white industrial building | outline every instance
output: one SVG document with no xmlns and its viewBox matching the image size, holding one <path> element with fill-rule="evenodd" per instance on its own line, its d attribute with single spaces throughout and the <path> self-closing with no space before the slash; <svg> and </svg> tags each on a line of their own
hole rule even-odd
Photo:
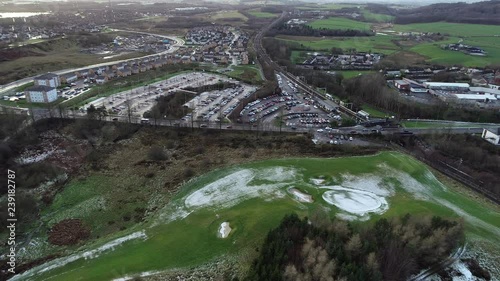
<svg viewBox="0 0 500 281">
<path fill-rule="evenodd" d="M 61 85 L 60 77 L 56 74 L 51 73 L 47 73 L 34 78 L 34 84 L 38 86 L 47 86 L 51 87 L 56 88 Z"/>
<path fill-rule="evenodd" d="M 424 82 L 423 85 L 429 89 L 452 90 L 458 90 L 456 89 L 464 90 L 468 90 L 470 86 L 468 83 L 454 83 L 434 82 Z"/>
<path fill-rule="evenodd" d="M 453 94 L 460 100 L 464 100 L 482 102 L 492 102 L 497 101 L 497 97 L 495 95 L 489 94 L 479 94 L 469 93 L 467 94 Z"/>
<path fill-rule="evenodd" d="M 495 145 L 500 145 L 500 128 L 495 131 L 487 129 L 483 129 L 482 138 L 491 143 Z"/>
<path fill-rule="evenodd" d="M 28 102 L 39 103 L 49 103 L 55 101 L 58 97 L 56 88 L 45 86 L 35 85 L 25 90 L 25 92 L 26 98 Z"/>
</svg>

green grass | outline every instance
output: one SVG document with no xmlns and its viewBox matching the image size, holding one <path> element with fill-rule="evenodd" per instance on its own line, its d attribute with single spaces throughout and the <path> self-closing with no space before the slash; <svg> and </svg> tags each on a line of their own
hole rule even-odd
<svg viewBox="0 0 500 281">
<path fill-rule="evenodd" d="M 300 10 L 338 10 L 344 8 L 346 8 L 359 7 L 364 5 L 350 4 L 344 4 L 330 3 L 332 4 L 315 5 L 311 4 L 299 7 L 297 8 Z"/>
<path fill-rule="evenodd" d="M 500 26 L 496 25 L 467 24 L 454 23 L 442 22 L 435 22 L 433 23 L 419 23 L 403 25 L 394 25 L 394 30 L 398 31 L 407 32 L 411 31 L 440 33 L 443 34 L 448 34 L 454 36 L 466 37 L 487 36 L 491 36 L 500 35 Z"/>
<path fill-rule="evenodd" d="M 393 21 L 395 17 L 390 15 L 383 14 L 373 13 L 366 9 L 362 9 L 362 14 L 365 19 L 366 20 L 372 22 L 380 23 L 383 22 L 389 22 Z"/>
<path fill-rule="evenodd" d="M 383 112 L 367 104 L 365 104 L 362 106 L 362 110 L 370 114 L 370 117 L 383 118 L 389 115 L 394 115 L 392 114 Z"/>
<path fill-rule="evenodd" d="M 279 16 L 278 14 L 273 14 L 273 13 L 257 11 L 253 10 L 254 11 L 249 11 L 248 13 L 255 17 L 260 18 L 271 18 Z"/>
<path fill-rule="evenodd" d="M 247 17 L 235 10 L 232 10 L 228 11 L 222 11 L 218 12 L 211 16 L 210 17 L 211 20 L 221 20 L 233 18 L 238 18 L 243 21 L 247 21 L 248 19 Z"/>
<path fill-rule="evenodd" d="M 441 122 L 443 123 L 437 122 L 415 121 L 403 121 L 405 122 L 401 122 L 401 125 L 406 128 L 443 128 L 464 127 L 478 127 L 487 126 L 487 127 L 491 126 L 490 124 L 474 123 L 470 124 L 466 123 L 455 123 Z"/>
<path fill-rule="evenodd" d="M 92 259 L 80 259 L 65 266 L 32 276 L 33 280 L 96 280 L 111 279 L 146 271 L 190 267 L 200 265 L 222 256 L 233 256 L 245 251 L 255 249 L 261 242 L 269 230 L 276 226 L 285 214 L 295 212 L 304 217 L 319 206 L 329 208 L 332 216 L 339 212 L 339 208 L 326 204 L 320 195 L 325 191 L 310 183 L 312 178 L 325 177 L 327 185 L 342 184 L 342 175 L 365 177 L 380 176 L 394 184 L 396 193 L 388 198 L 390 209 L 382 215 L 372 215 L 368 223 L 380 217 L 392 217 L 410 213 L 426 215 L 431 214 L 465 219 L 468 237 L 474 235 L 489 240 L 493 243 L 500 243 L 499 230 L 500 215 L 498 208 L 479 203 L 459 192 L 447 189 L 434 178 L 427 167 L 409 156 L 394 152 L 385 152 L 372 156 L 323 159 L 304 158 L 272 160 L 250 163 L 231 168 L 213 171 L 188 182 L 150 224 L 142 225 L 149 239 L 129 241 Z M 294 168 L 297 172 L 295 180 L 278 188 L 284 192 L 290 185 L 312 195 L 316 203 L 300 203 L 292 199 L 290 195 L 255 197 L 247 199 L 228 207 L 213 205 L 187 210 L 193 211 L 185 218 L 171 221 L 165 219 L 181 208 L 186 208 L 184 199 L 195 191 L 236 172 L 251 169 L 258 174 L 276 167 L 285 167 Z M 65 210 L 100 194 L 106 195 L 110 181 L 104 177 L 94 177 L 81 182 L 76 182 L 57 196 L 51 210 Z M 220 222 L 228 221 L 233 229 L 228 238 L 219 240 L 216 235 Z M 405 187 L 419 184 L 420 194 L 428 194 L 428 199 L 418 199 Z M 263 177 L 256 176 L 245 188 L 251 188 L 255 185 L 272 184 Z M 86 216 L 101 222 L 100 216 L 107 217 L 105 209 L 96 216 Z M 218 192 L 224 192 L 226 186 L 222 185 L 217 188 Z M 272 176 L 280 176 L 282 172 L 272 172 Z M 287 175 L 286 180 L 293 179 Z M 108 194 L 112 200 L 114 195 Z"/>
<path fill-rule="evenodd" d="M 359 76 L 360 74 L 362 75 L 366 74 L 375 73 L 375 71 L 367 70 L 344 70 L 340 71 L 337 71 L 335 72 L 340 73 L 343 75 L 344 79 L 348 79 Z"/>
<path fill-rule="evenodd" d="M 333 39 L 323 39 L 315 37 L 309 37 L 291 36 L 279 35 L 278 39 L 297 43 L 307 48 L 311 48 L 317 50 L 329 51 L 333 47 L 340 48 L 344 50 L 355 49 L 358 51 L 365 52 L 371 51 L 386 54 L 391 54 L 401 49 L 392 42 L 393 37 L 380 35 L 381 36 L 359 37 L 347 37 L 343 38 L 341 37 Z"/>
<path fill-rule="evenodd" d="M 223 73 L 227 76 L 253 84 L 257 83 L 257 84 L 263 81 L 259 70 L 256 66 L 250 65 L 240 65 L 236 66 L 232 66 L 230 67 L 234 70 L 229 72 Z"/>
<path fill-rule="evenodd" d="M 315 29 L 323 29 L 321 28 L 330 29 L 338 29 L 345 30 L 349 29 L 358 30 L 370 30 L 370 23 L 361 22 L 349 19 L 336 17 L 331 17 L 333 18 L 323 19 L 317 20 L 307 24 Z"/>
</svg>

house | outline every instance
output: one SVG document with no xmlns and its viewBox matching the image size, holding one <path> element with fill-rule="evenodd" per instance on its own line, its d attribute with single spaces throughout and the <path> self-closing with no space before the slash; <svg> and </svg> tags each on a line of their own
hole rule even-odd
<svg viewBox="0 0 500 281">
<path fill-rule="evenodd" d="M 113 78 L 115 77 L 115 73 L 111 70 L 109 70 L 105 72 L 101 75 L 104 76 L 107 78 L 108 78 L 108 80 Z M 97 80 L 97 77 L 96 78 Z"/>
<path fill-rule="evenodd" d="M 396 87 L 397 88 L 401 90 L 410 90 L 410 84 L 407 82 L 403 80 L 396 80 L 395 79 L 394 84 Z"/>
<path fill-rule="evenodd" d="M 122 69 L 118 69 L 116 73 L 118 73 L 116 74 L 122 77 L 130 76 L 132 73 L 130 68 L 128 67 L 126 67 Z"/>
<path fill-rule="evenodd" d="M 385 75 L 387 76 L 385 77 L 392 77 L 396 78 L 401 77 L 401 71 L 399 70 L 388 70 Z"/>
<path fill-rule="evenodd" d="M 482 138 L 491 143 L 495 145 L 500 145 L 500 128 L 496 129 L 498 130 L 487 129 L 483 129 Z"/>
<path fill-rule="evenodd" d="M 108 77 L 104 76 L 97 76 L 95 80 L 97 84 L 103 84 L 108 81 Z"/>
<path fill-rule="evenodd" d="M 57 96 L 57 91 L 55 87 L 53 87 L 42 85 L 37 85 L 30 87 L 25 90 L 25 94 L 28 101 L 28 102 L 39 103 L 49 103 L 54 101 L 57 100 L 58 94 Z"/>
<path fill-rule="evenodd" d="M 76 71 L 75 74 L 76 74 L 78 78 L 87 77 L 90 73 L 88 69 L 81 69 L 83 70 Z"/>
<path fill-rule="evenodd" d="M 40 86 L 47 86 L 51 87 L 56 88 L 61 85 L 61 83 L 59 75 L 52 73 L 47 73 L 34 78 L 34 84 Z"/>
<path fill-rule="evenodd" d="M 64 83 L 68 84 L 73 82 L 77 80 L 78 78 L 76 73 L 69 73 L 61 75 L 61 82 Z"/>
<path fill-rule="evenodd" d="M 139 67 L 137 66 L 132 66 L 131 70 L 133 74 L 138 74 L 140 71 Z"/>
</svg>

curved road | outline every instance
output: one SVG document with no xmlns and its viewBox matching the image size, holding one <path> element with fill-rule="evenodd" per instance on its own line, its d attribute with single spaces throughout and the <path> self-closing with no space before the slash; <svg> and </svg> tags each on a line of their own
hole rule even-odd
<svg viewBox="0 0 500 281">
<path fill-rule="evenodd" d="M 90 65 L 82 67 L 71 68 L 51 72 L 56 74 L 61 75 L 68 73 L 85 69 L 103 66 L 139 59 L 172 53 L 176 51 L 185 44 L 185 41 L 181 39 L 174 36 L 163 35 L 150 33 L 146 32 L 134 31 L 127 30 L 113 29 L 113 31 L 129 32 L 132 33 L 145 34 L 164 38 L 177 42 L 167 50 L 163 52 L 129 59 L 113 61 L 109 61 L 97 64 Z M 10 90 L 18 87 L 27 83 L 32 82 L 35 76 L 32 76 L 15 81 L 5 85 L 0 85 L 0 96 L 6 92 Z"/>
</svg>

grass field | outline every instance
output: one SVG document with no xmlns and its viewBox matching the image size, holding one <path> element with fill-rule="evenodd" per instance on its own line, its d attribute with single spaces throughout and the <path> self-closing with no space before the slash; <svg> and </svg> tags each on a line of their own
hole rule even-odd
<svg viewBox="0 0 500 281">
<path fill-rule="evenodd" d="M 368 37 L 328 38 L 311 37 L 289 36 L 279 35 L 278 38 L 299 43 L 305 47 L 317 50 L 327 51 L 333 47 L 341 48 L 345 51 L 352 49 L 365 52 L 371 51 L 381 53 L 388 55 L 398 51 L 407 51 L 416 53 L 422 56 L 427 63 L 446 65 L 461 65 L 471 67 L 483 67 L 491 64 L 500 63 L 500 41 L 498 35 L 500 35 L 500 27 L 491 25 L 462 24 L 440 22 L 436 23 L 432 23 L 401 25 L 394 25 L 394 30 L 404 32 L 412 31 L 423 32 L 438 32 L 449 35 L 445 40 L 433 42 L 414 42 L 406 46 L 397 46 L 394 41 L 402 39 L 398 35 L 379 35 Z M 465 44 L 483 48 L 487 52 L 487 56 L 472 56 L 460 52 L 441 49 L 443 44 L 457 43 L 462 39 Z M 347 26 L 353 28 L 361 28 L 368 25 L 367 23 L 339 18 L 322 20 L 311 23 L 318 27 L 333 28 L 335 20 L 340 22 L 335 26 Z M 300 53 L 292 53 L 291 61 L 295 63 L 300 62 L 301 58 Z M 381 21 L 390 20 L 389 18 L 384 19 L 380 18 Z"/>
<path fill-rule="evenodd" d="M 390 40 L 394 39 L 390 36 L 383 36 L 357 37 L 335 38 L 322 39 L 317 37 L 309 37 L 291 36 L 279 35 L 278 38 L 284 40 L 295 42 L 309 48 L 317 50 L 329 51 L 333 47 L 341 48 L 344 50 L 355 49 L 358 51 L 369 52 L 367 51 L 377 52 L 385 54 L 390 54 L 402 49 L 397 46 Z"/>
<path fill-rule="evenodd" d="M 432 23 L 424 23 L 401 25 L 394 25 L 394 30 L 406 32 L 411 31 L 440 33 L 464 37 L 489 36 L 500 36 L 500 26 L 496 25 L 467 24 L 441 22 L 436 22 Z"/>
<path fill-rule="evenodd" d="M 395 17 L 390 15 L 383 14 L 373 13 L 366 9 L 362 9 L 362 14 L 365 19 L 366 20 L 372 22 L 378 22 L 376 23 L 383 22 L 389 22 L 393 21 Z"/>
<path fill-rule="evenodd" d="M 366 74 L 374 73 L 376 71 L 366 70 L 344 70 L 340 71 L 335 71 L 342 74 L 345 80 L 346 79 L 347 79 L 359 76 L 361 73 L 361 75 Z"/>
<path fill-rule="evenodd" d="M 253 11 L 249 11 L 248 13 L 258 18 L 269 18 L 278 17 L 279 15 L 280 14 L 275 14 L 267 12 L 263 12 L 259 10 L 251 10 Z"/>
<path fill-rule="evenodd" d="M 0 63 L 0 84 L 5 84 L 9 82 L 24 78 L 41 74 L 52 71 L 75 67 L 79 67 L 88 65 L 106 62 L 107 61 L 102 59 L 102 55 L 96 55 L 86 54 L 81 52 L 82 47 L 70 39 L 65 38 L 63 39 L 58 39 L 31 45 L 23 47 L 37 54 L 23 57 L 14 60 L 6 61 Z M 125 54 L 114 58 L 114 60 L 132 58 L 145 55 L 145 53 L 135 52 L 133 53 Z"/>
<path fill-rule="evenodd" d="M 344 30 L 348 29 L 359 30 L 370 30 L 370 24 L 358 21 L 342 18 L 335 17 L 335 18 L 322 19 L 318 20 L 308 23 L 308 25 L 315 29 L 319 29 L 323 28 L 328 29 L 339 29 Z"/>
<path fill-rule="evenodd" d="M 237 18 L 243 21 L 247 21 L 248 20 L 247 17 L 235 10 L 231 10 L 229 11 L 222 11 L 218 12 L 213 15 L 210 16 L 210 19 L 213 20 L 222 20 L 226 19 Z"/>
<path fill-rule="evenodd" d="M 394 114 L 389 114 L 385 112 L 383 112 L 367 104 L 364 104 L 361 109 L 370 114 L 370 117 L 383 118 L 389 115 L 393 115 Z"/>
<path fill-rule="evenodd" d="M 406 121 L 401 123 L 402 126 L 406 128 L 448 128 L 465 127 L 463 128 L 470 127 L 476 127 L 483 126 L 483 125 L 488 127 L 492 125 L 491 124 L 487 124 L 475 123 L 471 124 L 463 122 L 457 122 L 459 123 L 453 122 L 436 122 L 416 121 Z"/>
<path fill-rule="evenodd" d="M 104 239 L 94 245 L 81 249 L 79 254 L 54 260 L 17 276 L 13 280 L 105 280 L 129 276 L 148 271 L 158 271 L 200 265 L 222 256 L 233 256 L 247 249 L 253 249 L 262 241 L 269 230 L 276 226 L 285 214 L 294 212 L 304 217 L 320 206 L 329 210 L 331 216 L 346 216 L 356 221 L 365 220 L 370 223 L 377 218 L 399 216 L 408 212 L 415 214 L 428 214 L 465 219 L 467 236 L 488 240 L 494 252 L 500 242 L 500 214 L 497 206 L 480 203 L 455 190 L 451 190 L 438 181 L 424 165 L 408 156 L 393 152 L 384 152 L 373 156 L 323 159 L 284 159 L 256 162 L 210 172 L 188 182 L 151 221 L 124 231 L 123 236 L 134 232 L 129 241 L 121 243 L 116 239 L 113 247 Z M 107 192 L 109 184 L 105 178 L 91 178 L 62 191 L 56 199 L 54 206 L 64 211 L 89 200 L 114 200 L 114 195 Z M 365 214 L 352 211 L 342 204 L 350 200 L 332 202 L 324 195 L 328 192 L 338 192 L 338 195 L 356 196 L 357 192 L 364 192 L 369 198 L 387 205 L 374 205 Z M 314 203 L 302 203 L 289 190 L 290 186 L 313 196 Z M 217 238 L 218 227 L 223 222 L 229 222 L 232 230 L 227 239 Z M 96 218 L 98 224 L 107 219 L 106 210 L 97 209 L 94 214 L 103 212 L 103 218 Z M 147 189 L 148 183 L 137 183 Z M 96 209 L 95 205 L 87 204 L 92 208 Z M 100 247 L 100 250 L 88 251 Z M 339 185 L 344 189 L 336 189 Z"/>
<path fill-rule="evenodd" d="M 299 7 L 297 8 L 300 10 L 338 10 L 344 8 L 346 8 L 359 7 L 363 5 L 351 4 L 344 4 L 330 3 L 332 4 L 314 5 L 307 5 Z"/>
<path fill-rule="evenodd" d="M 226 75 L 230 77 L 249 82 L 258 83 L 259 83 L 263 81 L 259 70 L 256 66 L 250 65 L 239 65 L 237 66 L 232 66 L 233 71 L 224 73 Z"/>
</svg>

